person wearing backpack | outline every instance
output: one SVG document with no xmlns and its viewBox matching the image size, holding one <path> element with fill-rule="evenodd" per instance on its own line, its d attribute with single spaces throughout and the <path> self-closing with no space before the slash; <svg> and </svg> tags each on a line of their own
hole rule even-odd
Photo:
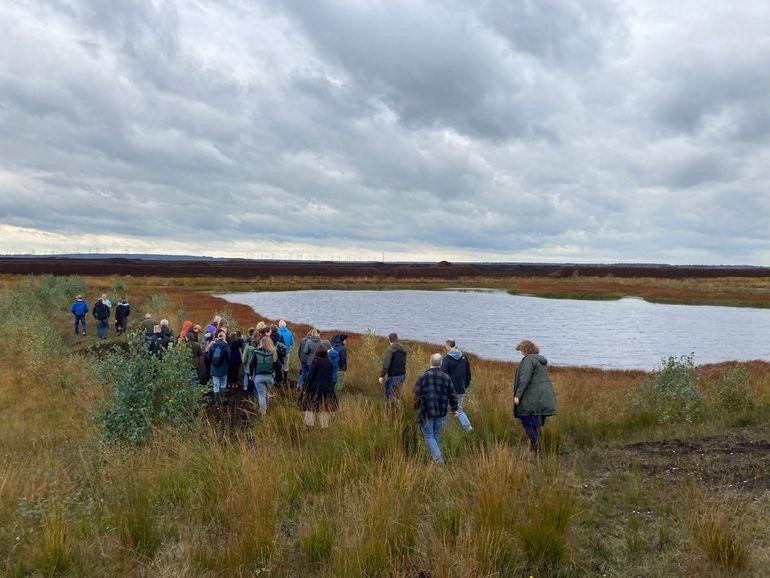
<svg viewBox="0 0 770 578">
<path fill-rule="evenodd" d="M 94 305 L 92 314 L 96 320 L 96 329 L 98 338 L 102 339 L 106 338 L 109 323 L 108 321 L 110 314 L 110 308 L 106 305 L 102 299 L 98 299 Z"/>
<path fill-rule="evenodd" d="M 121 298 L 115 309 L 115 325 L 117 336 L 126 333 L 127 329 L 127 319 L 130 314 L 130 305 L 125 298 Z"/>
<path fill-rule="evenodd" d="M 74 316 L 75 329 L 74 330 L 75 335 L 77 336 L 79 332 L 79 328 L 82 324 L 82 335 L 86 336 L 86 315 L 89 310 L 89 304 L 83 299 L 82 295 L 77 295 L 71 306 L 71 311 Z"/>
<path fill-rule="evenodd" d="M 267 411 L 268 398 L 267 387 L 274 385 L 273 373 L 274 365 L 277 360 L 277 354 L 272 341 L 268 335 L 264 335 L 256 348 L 253 352 L 249 367 L 249 371 L 252 377 L 254 384 L 254 388 L 257 394 L 260 414 L 264 416 Z"/>
<path fill-rule="evenodd" d="M 280 333 L 278 325 L 272 324 L 269 326 L 270 332 L 269 334 L 277 353 L 277 360 L 274 367 L 274 377 L 277 384 L 282 385 L 286 384 L 287 377 L 286 362 L 288 358 L 288 348 L 285 343 L 283 335 Z"/>
<path fill-rule="evenodd" d="M 241 378 L 240 371 L 241 373 L 242 355 L 245 344 L 244 340 L 240 331 L 237 330 L 228 336 L 228 343 L 230 347 L 230 360 L 228 374 L 228 383 L 237 384 Z"/>
<path fill-rule="evenodd" d="M 298 388 L 304 385 L 305 378 L 309 369 L 310 364 L 314 358 L 316 349 L 319 347 L 321 341 L 318 330 L 313 328 L 308 333 L 301 341 L 298 354 L 301 366 L 301 371 L 297 385 Z"/>
<path fill-rule="evenodd" d="M 210 372 L 215 402 L 220 403 L 220 391 L 227 388 L 227 380 L 229 365 L 230 353 L 230 349 L 226 341 L 226 334 L 220 331 L 216 339 L 212 342 L 205 356 L 210 360 Z"/>
<path fill-rule="evenodd" d="M 243 351 L 241 355 L 241 363 L 244 370 L 243 373 L 243 390 L 247 392 L 249 395 L 253 395 L 254 388 L 249 369 L 248 369 L 253 352 L 256 348 L 257 344 L 254 339 L 256 329 L 253 326 L 248 329 L 247 337 L 245 341 Z"/>
</svg>

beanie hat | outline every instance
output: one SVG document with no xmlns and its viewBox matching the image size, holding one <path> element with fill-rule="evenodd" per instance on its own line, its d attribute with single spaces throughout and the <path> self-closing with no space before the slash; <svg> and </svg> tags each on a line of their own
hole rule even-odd
<svg viewBox="0 0 770 578">
<path fill-rule="evenodd" d="M 321 343 L 327 350 L 331 349 L 331 342 L 328 340 L 322 340 Z"/>
</svg>

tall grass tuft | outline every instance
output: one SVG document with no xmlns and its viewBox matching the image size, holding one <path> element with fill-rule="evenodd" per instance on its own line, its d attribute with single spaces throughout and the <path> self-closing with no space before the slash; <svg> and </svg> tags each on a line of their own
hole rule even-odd
<svg viewBox="0 0 770 578">
<path fill-rule="evenodd" d="M 683 494 L 683 513 L 692 539 L 711 565 L 721 570 L 735 572 L 746 569 L 750 559 L 750 546 L 753 530 L 741 505 L 734 505 L 723 497 L 718 500 L 696 485 L 691 484 L 685 487 Z"/>
<path fill-rule="evenodd" d="M 68 527 L 65 509 L 59 502 L 52 502 L 51 509 L 42 529 L 42 541 L 37 552 L 37 565 L 45 574 L 61 574 L 66 572 L 72 567 L 73 557 L 68 536 Z"/>
</svg>

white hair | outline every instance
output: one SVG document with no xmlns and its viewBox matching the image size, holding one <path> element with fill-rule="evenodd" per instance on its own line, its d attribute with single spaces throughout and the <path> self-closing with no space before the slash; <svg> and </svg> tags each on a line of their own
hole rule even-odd
<svg viewBox="0 0 770 578">
<path fill-rule="evenodd" d="M 430 360 L 431 367 L 440 367 L 442 359 L 442 355 L 439 353 L 435 353 L 431 355 Z"/>
<path fill-rule="evenodd" d="M 163 319 L 160 321 L 160 325 L 163 326 L 167 326 L 169 325 L 169 321 L 167 319 Z"/>
</svg>

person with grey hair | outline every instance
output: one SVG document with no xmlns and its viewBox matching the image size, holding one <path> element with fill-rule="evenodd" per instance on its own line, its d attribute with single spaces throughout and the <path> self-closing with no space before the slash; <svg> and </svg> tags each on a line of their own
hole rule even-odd
<svg viewBox="0 0 770 578">
<path fill-rule="evenodd" d="M 169 325 L 169 321 L 167 319 L 163 319 L 160 321 L 161 333 L 161 340 L 164 348 L 174 341 L 174 332 L 170 329 Z"/>
<path fill-rule="evenodd" d="M 463 401 L 467 389 L 471 384 L 471 369 L 469 361 L 462 351 L 456 347 L 456 341 L 451 338 L 446 340 L 445 345 L 446 353 L 441 363 L 441 369 L 449 375 L 452 380 L 457 398 L 458 406 L 458 420 L 465 431 L 471 433 L 473 430 L 472 424 L 463 409 Z"/>
<path fill-rule="evenodd" d="M 444 462 L 440 447 L 440 431 L 449 407 L 456 416 L 458 408 L 457 399 L 452 381 L 448 374 L 440 369 L 442 358 L 441 353 L 434 353 L 430 359 L 430 368 L 421 374 L 414 387 L 415 405 L 417 412 L 417 420 L 430 451 L 433 460 L 439 464 Z"/>
</svg>

